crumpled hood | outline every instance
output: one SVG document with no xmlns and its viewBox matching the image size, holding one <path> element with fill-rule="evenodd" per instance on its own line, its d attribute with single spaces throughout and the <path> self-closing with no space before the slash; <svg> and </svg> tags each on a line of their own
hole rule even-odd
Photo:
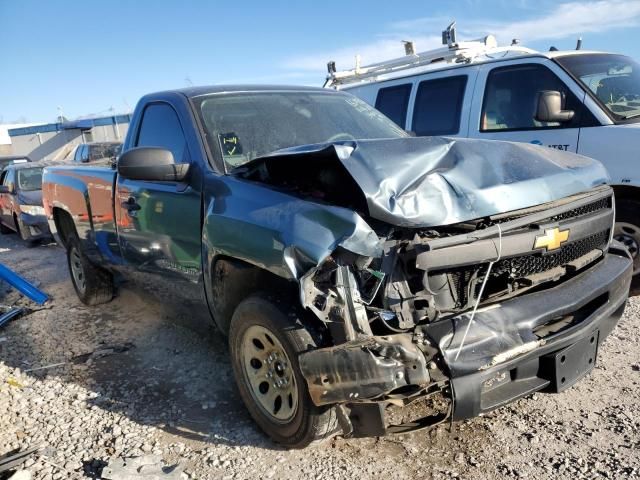
<svg viewBox="0 0 640 480">
<path fill-rule="evenodd" d="M 520 143 L 435 137 L 413 137 L 396 139 L 362 140 L 333 144 L 311 145 L 282 150 L 263 158 L 316 153 L 330 149 L 343 164 L 365 195 L 370 215 L 374 218 L 397 226 L 420 227 L 448 225 L 542 204 L 584 191 L 608 181 L 608 175 L 602 164 L 589 158 L 546 147 Z"/>
</svg>

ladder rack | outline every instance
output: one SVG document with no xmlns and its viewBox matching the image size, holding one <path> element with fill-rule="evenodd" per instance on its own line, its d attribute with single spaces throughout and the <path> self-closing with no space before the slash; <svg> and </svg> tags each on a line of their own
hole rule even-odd
<svg viewBox="0 0 640 480">
<path fill-rule="evenodd" d="M 471 63 L 477 56 L 490 54 L 511 52 L 522 53 L 534 53 L 533 50 L 519 46 L 515 43 L 508 47 L 498 47 L 496 38 L 491 34 L 481 39 L 470 41 L 456 42 L 455 21 L 442 34 L 443 42 L 446 46 L 436 49 L 419 53 L 413 53 L 413 42 L 403 42 L 408 55 L 360 67 L 360 57 L 356 55 L 356 65 L 354 69 L 342 71 L 336 71 L 335 62 L 331 61 L 327 64 L 328 73 L 324 87 L 332 87 L 361 82 L 368 80 L 373 81 L 379 76 L 414 68 L 426 66 L 441 62 L 452 63 Z"/>
</svg>

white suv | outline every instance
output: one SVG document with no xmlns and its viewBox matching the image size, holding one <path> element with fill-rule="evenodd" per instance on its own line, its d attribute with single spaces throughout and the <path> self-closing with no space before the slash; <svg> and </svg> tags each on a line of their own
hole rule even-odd
<svg viewBox="0 0 640 480">
<path fill-rule="evenodd" d="M 515 44 L 510 47 L 497 48 L 491 35 L 481 42 L 453 43 L 436 51 L 414 54 L 409 50 L 405 57 L 345 72 L 336 72 L 334 64 L 330 62 L 327 86 L 348 91 L 376 107 L 403 128 L 420 136 L 442 135 L 525 142 L 578 153 L 601 161 L 608 169 L 617 200 L 617 219 L 614 236 L 627 245 L 634 259 L 634 274 L 640 273 L 640 72 L 640 63 L 622 55 L 575 50 L 540 53 Z"/>
</svg>

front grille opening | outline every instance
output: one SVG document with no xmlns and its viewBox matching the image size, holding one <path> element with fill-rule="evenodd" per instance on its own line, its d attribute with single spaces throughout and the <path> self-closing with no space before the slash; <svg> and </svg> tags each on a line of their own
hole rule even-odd
<svg viewBox="0 0 640 480">
<path fill-rule="evenodd" d="M 562 213 L 554 216 L 550 217 L 550 221 L 561 221 L 569 218 L 573 218 L 578 217 L 602 210 L 611 208 L 611 197 L 607 197 L 591 203 Z"/>
<path fill-rule="evenodd" d="M 558 249 L 548 252 L 523 251 L 520 255 L 502 259 L 494 264 L 483 293 L 481 304 L 502 300 L 519 295 L 526 291 L 533 292 L 553 287 L 573 277 L 601 260 L 609 245 L 610 230 L 607 229 L 563 245 Z M 422 284 L 429 292 L 434 285 L 438 286 L 438 297 L 435 305 L 441 305 L 444 311 L 455 311 L 471 307 L 476 302 L 489 265 L 486 263 L 429 270 L 421 279 Z M 572 201 L 563 206 L 566 210 L 541 220 L 536 216 L 535 222 L 528 225 L 523 224 L 508 230 L 508 234 L 513 234 L 540 229 L 540 225 L 561 223 L 571 228 L 571 220 L 579 218 L 586 223 L 592 214 L 613 209 L 613 200 L 610 195 L 579 206 Z M 475 223 L 475 228 L 479 230 L 497 224 L 528 216 L 559 205 L 547 204 L 486 218 Z M 409 284 L 413 293 L 419 291 L 421 285 L 417 282 Z M 444 248 L 442 253 L 447 254 Z"/>
<path fill-rule="evenodd" d="M 590 203 L 561 213 L 545 219 L 545 222 L 554 222 L 581 217 L 598 211 L 612 208 L 612 197 L 609 196 Z M 499 215 L 489 219 L 489 221 L 482 223 L 482 228 L 492 226 L 498 223 L 502 223 L 514 220 L 522 217 L 531 214 L 531 209 L 528 209 L 520 215 L 517 211 L 512 214 L 503 216 Z M 541 205 L 541 209 L 545 208 Z"/>
<path fill-rule="evenodd" d="M 609 237 L 609 229 L 571 243 L 566 244 L 557 251 L 549 254 L 538 253 L 529 255 L 525 255 L 502 260 L 494 265 L 493 270 L 496 276 L 505 274 L 514 279 L 521 279 L 529 276 L 547 271 L 557 267 L 565 265 L 587 254 L 595 249 L 599 249 L 603 250 L 607 245 Z"/>
<path fill-rule="evenodd" d="M 555 252 L 550 254 L 536 253 L 518 256 L 501 260 L 494 265 L 484 290 L 482 301 L 516 295 L 525 290 L 537 289 L 541 285 L 551 286 L 567 279 L 601 258 L 609 240 L 609 231 L 607 230 L 563 246 Z M 448 276 L 456 308 L 463 308 L 475 302 L 480 292 L 481 286 L 488 268 L 488 262 L 484 264 L 430 272 L 430 276 L 440 275 L 444 274 Z"/>
<path fill-rule="evenodd" d="M 589 302 L 575 311 L 569 314 L 553 318 L 544 324 L 538 326 L 533 329 L 533 333 L 540 339 L 554 335 L 561 332 L 582 322 L 591 315 L 598 309 L 608 302 L 609 297 L 609 293 L 604 293 Z"/>
</svg>

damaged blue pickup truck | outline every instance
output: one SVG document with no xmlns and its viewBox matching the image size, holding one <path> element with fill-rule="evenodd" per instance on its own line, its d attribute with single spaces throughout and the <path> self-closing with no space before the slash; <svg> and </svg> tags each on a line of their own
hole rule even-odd
<svg viewBox="0 0 640 480">
<path fill-rule="evenodd" d="M 594 367 L 600 345 L 616 325 L 624 310 L 631 279 L 632 263 L 626 250 L 612 239 L 615 203 L 603 166 L 588 158 L 530 145 L 447 138 L 413 138 L 375 110 L 349 94 L 312 88 L 259 86 L 219 86 L 162 92 L 143 97 L 135 110 L 120 159 L 115 167 L 47 167 L 43 178 L 44 206 L 58 243 L 66 249 L 72 281 L 80 300 L 90 305 L 112 300 L 118 278 L 130 279 L 158 292 L 167 306 L 189 305 L 193 312 L 205 312 L 228 338 L 231 361 L 240 395 L 257 424 L 276 441 L 295 448 L 337 434 L 356 437 L 400 433 L 476 416 L 536 391 L 559 392 L 574 384 Z"/>
</svg>

